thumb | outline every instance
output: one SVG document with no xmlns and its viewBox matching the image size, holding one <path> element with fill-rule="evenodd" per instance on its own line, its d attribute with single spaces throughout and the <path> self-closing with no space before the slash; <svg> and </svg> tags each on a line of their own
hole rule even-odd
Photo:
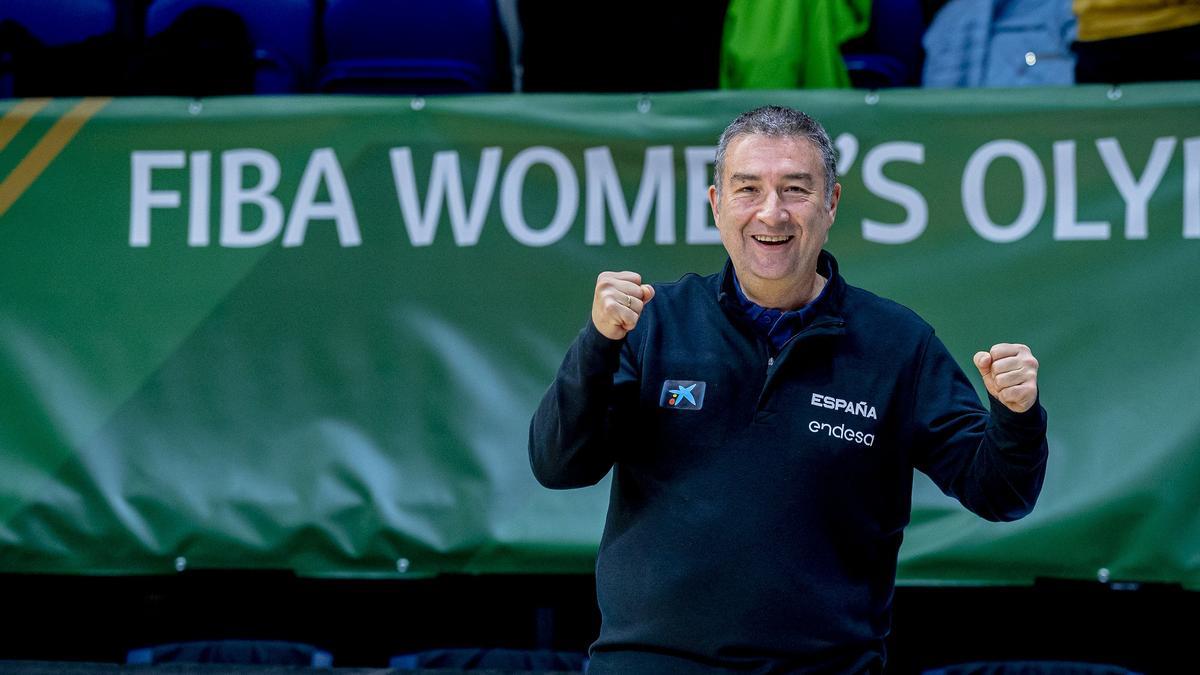
<svg viewBox="0 0 1200 675">
<path fill-rule="evenodd" d="M 992 357 L 988 352 L 980 351 L 974 355 L 973 359 L 974 363 L 981 374 L 985 377 L 991 375 Z"/>
<path fill-rule="evenodd" d="M 643 293 L 642 300 L 643 304 L 647 303 L 654 297 L 655 293 L 653 286 L 646 284 L 642 284 L 641 289 Z"/>
</svg>

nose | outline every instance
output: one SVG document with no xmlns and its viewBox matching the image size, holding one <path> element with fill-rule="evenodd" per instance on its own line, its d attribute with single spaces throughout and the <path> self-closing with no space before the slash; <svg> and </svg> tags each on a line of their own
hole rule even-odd
<svg viewBox="0 0 1200 675">
<path fill-rule="evenodd" d="M 766 196 L 757 214 L 757 218 L 766 225 L 772 227 L 777 227 L 790 223 L 790 213 L 786 208 L 777 192 L 771 191 Z"/>
</svg>

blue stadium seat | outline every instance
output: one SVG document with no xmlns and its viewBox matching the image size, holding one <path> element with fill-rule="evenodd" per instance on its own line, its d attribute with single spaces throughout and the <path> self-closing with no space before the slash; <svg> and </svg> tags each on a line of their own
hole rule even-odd
<svg viewBox="0 0 1200 675">
<path fill-rule="evenodd" d="M 316 668 L 332 668 L 333 659 L 330 653 L 308 644 L 280 641 L 232 640 L 218 640 L 163 644 L 129 651 L 126 660 L 128 665 L 173 663 L 190 664 L 222 664 L 300 666 Z"/>
<path fill-rule="evenodd" d="M 395 656 L 390 659 L 389 667 L 395 669 L 452 669 L 468 671 L 473 670 L 494 670 L 512 672 L 581 672 L 585 670 L 586 656 L 582 653 L 533 650 L 471 648 L 431 650 Z"/>
<path fill-rule="evenodd" d="M 148 38 L 160 36 L 190 10 L 201 8 L 223 10 L 237 16 L 243 22 L 251 43 L 254 63 L 253 93 L 268 94 L 296 92 L 306 89 L 313 74 L 316 13 L 315 0 L 154 0 L 146 11 L 146 34 Z"/>
<path fill-rule="evenodd" d="M 5 0 L 0 6 L 0 21 L 10 20 L 23 27 L 34 37 L 47 46 L 58 46 L 76 42 L 114 31 L 116 23 L 116 9 L 114 0 Z"/>
<path fill-rule="evenodd" d="M 550 0 L 516 0 L 521 34 L 522 91 L 530 92 L 644 92 L 705 90 L 718 88 L 722 37 L 729 0 L 608 0 L 601 4 L 583 4 Z"/>
<path fill-rule="evenodd" d="M 483 92 L 500 88 L 508 67 L 500 24 L 494 0 L 441 0 L 434 2 L 399 0 L 384 2 L 369 0 L 327 0 L 324 22 L 325 51 L 328 62 L 319 79 L 318 88 L 324 92 L 421 94 Z"/>
<path fill-rule="evenodd" d="M 923 671 L 921 675 L 1140 675 L 1135 672 L 1119 666 L 1109 664 L 1065 661 L 982 661 L 949 665 L 934 669 Z"/>
<path fill-rule="evenodd" d="M 4 0 L 0 5 L 0 97 L 114 94 L 121 62 L 116 43 L 117 10 L 115 0 Z"/>
<path fill-rule="evenodd" d="M 866 35 L 843 46 L 844 57 L 853 85 L 859 88 L 878 88 L 919 85 L 923 59 L 922 39 L 926 26 L 921 0 L 874 0 L 871 9 L 870 24 Z"/>
</svg>

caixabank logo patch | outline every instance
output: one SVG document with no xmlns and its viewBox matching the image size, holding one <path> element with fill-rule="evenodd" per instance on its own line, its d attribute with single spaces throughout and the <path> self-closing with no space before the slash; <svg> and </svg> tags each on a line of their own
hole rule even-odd
<svg viewBox="0 0 1200 675">
<path fill-rule="evenodd" d="M 660 396 L 660 407 L 679 410 L 700 410 L 703 405 L 706 386 L 706 382 L 698 381 L 674 380 L 665 380 Z"/>
</svg>

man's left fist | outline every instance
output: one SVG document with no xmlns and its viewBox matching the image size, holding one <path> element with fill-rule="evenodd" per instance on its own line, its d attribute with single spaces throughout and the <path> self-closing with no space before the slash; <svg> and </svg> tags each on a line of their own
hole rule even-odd
<svg viewBox="0 0 1200 675">
<path fill-rule="evenodd" d="M 974 356 L 974 363 L 982 376 L 988 392 L 1012 411 L 1020 413 L 1029 410 L 1038 398 L 1037 381 L 1038 362 L 1026 345 L 1001 343 L 993 346 L 989 352 L 979 351 Z"/>
</svg>

